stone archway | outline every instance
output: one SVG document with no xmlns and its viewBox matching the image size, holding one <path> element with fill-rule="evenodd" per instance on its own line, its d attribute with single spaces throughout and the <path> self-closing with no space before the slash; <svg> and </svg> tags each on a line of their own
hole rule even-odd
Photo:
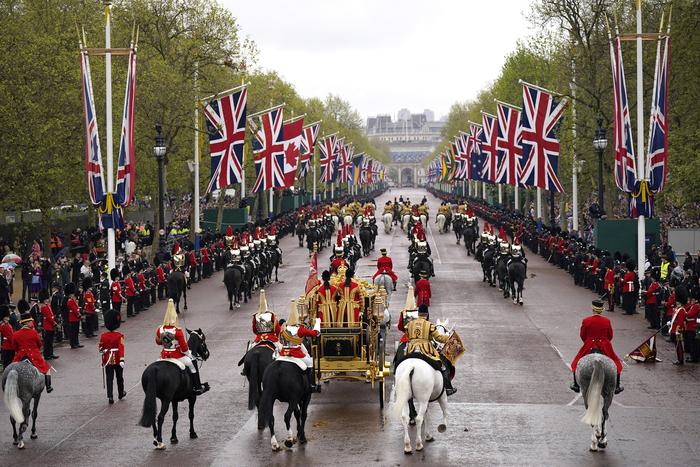
<svg viewBox="0 0 700 467">
<path fill-rule="evenodd" d="M 412 187 L 416 186 L 416 172 L 414 167 L 405 167 L 400 169 L 399 176 L 400 186 L 410 186 Z"/>
</svg>

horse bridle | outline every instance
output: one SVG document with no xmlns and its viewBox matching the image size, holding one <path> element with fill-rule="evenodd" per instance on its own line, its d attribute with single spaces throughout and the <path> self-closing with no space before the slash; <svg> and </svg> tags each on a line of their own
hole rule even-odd
<svg viewBox="0 0 700 467">
<path fill-rule="evenodd" d="M 203 335 L 200 331 L 196 330 L 187 330 L 189 334 L 193 334 L 197 336 L 201 342 L 205 341 L 204 340 Z M 200 368 L 203 367 L 205 360 L 200 356 L 198 352 L 197 353 L 193 353 L 193 357 L 194 355 L 196 361 L 200 363 Z"/>
</svg>

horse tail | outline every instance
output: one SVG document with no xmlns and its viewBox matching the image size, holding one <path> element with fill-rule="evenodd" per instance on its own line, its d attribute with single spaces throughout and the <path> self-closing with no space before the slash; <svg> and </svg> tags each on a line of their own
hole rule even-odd
<svg viewBox="0 0 700 467">
<path fill-rule="evenodd" d="M 146 370 L 146 379 L 147 377 L 145 392 L 145 396 L 141 418 L 139 424 L 144 427 L 149 427 L 153 426 L 155 422 L 156 410 L 157 375 L 157 367 L 151 367 Z"/>
<path fill-rule="evenodd" d="M 412 392 L 411 381 L 414 371 L 414 367 L 411 362 L 406 362 L 405 364 L 410 366 L 410 370 L 405 371 L 396 382 L 395 389 L 395 396 L 396 394 L 395 404 L 393 408 L 395 417 L 400 419 L 404 407 L 412 397 Z"/>
<path fill-rule="evenodd" d="M 251 364 L 247 366 L 246 371 L 249 381 L 249 389 L 248 410 L 252 410 L 257 407 L 260 399 L 259 386 L 260 386 L 259 377 L 260 358 L 255 358 Z"/>
<path fill-rule="evenodd" d="M 274 397 L 272 388 L 268 387 L 267 390 L 263 389 L 259 404 L 258 411 L 258 426 L 261 430 L 268 426 L 273 413 Z"/>
<path fill-rule="evenodd" d="M 581 420 L 584 423 L 593 426 L 601 426 L 603 419 L 603 402 L 602 392 L 605 376 L 603 365 L 601 360 L 595 359 L 593 363 L 593 369 L 588 387 L 586 393 L 587 410 Z"/>
<path fill-rule="evenodd" d="M 6 405 L 11 416 L 17 423 L 22 424 L 25 420 L 23 413 L 23 405 L 21 400 L 18 395 L 18 374 L 17 370 L 13 368 L 9 372 L 6 379 L 4 399 Z"/>
</svg>

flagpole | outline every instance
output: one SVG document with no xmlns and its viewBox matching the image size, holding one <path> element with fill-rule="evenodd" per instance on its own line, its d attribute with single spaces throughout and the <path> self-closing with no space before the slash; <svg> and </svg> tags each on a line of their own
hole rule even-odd
<svg viewBox="0 0 700 467">
<path fill-rule="evenodd" d="M 517 185 L 513 186 L 514 192 L 514 208 L 516 211 L 520 209 L 519 196 L 519 189 L 516 182 L 516 184 Z"/>
<path fill-rule="evenodd" d="M 542 191 L 540 187 L 537 187 L 536 194 L 536 210 L 537 218 L 538 220 L 542 218 L 542 214 L 541 195 L 541 191 Z"/>
<path fill-rule="evenodd" d="M 317 190 L 316 177 L 316 169 L 314 153 L 312 152 L 311 158 L 312 157 L 311 161 L 313 172 L 313 187 L 312 204 L 316 203 Z"/>
<path fill-rule="evenodd" d="M 107 190 L 108 196 L 112 195 L 114 190 L 113 169 L 113 145 L 112 122 L 112 90 L 111 67 L 111 0 L 104 0 L 105 10 L 105 71 L 106 129 L 107 186 Z M 107 229 L 107 252 L 108 266 L 110 271 L 116 267 L 116 242 L 114 225 L 112 221 L 112 227 Z"/>
<path fill-rule="evenodd" d="M 503 193 L 502 188 L 503 188 L 501 184 L 498 184 L 498 201 L 499 205 L 502 205 L 503 201 Z"/>
<path fill-rule="evenodd" d="M 572 227 L 573 231 L 578 233 L 579 229 L 578 214 L 578 163 L 576 149 L 576 68 L 575 59 L 572 55 L 571 65 L 572 71 L 572 79 L 570 85 L 572 100 L 572 148 L 573 152 L 572 175 L 572 222 L 573 220 Z"/>
<path fill-rule="evenodd" d="M 637 45 L 636 49 L 637 71 L 637 146 L 638 150 L 637 157 L 637 180 L 644 184 L 646 173 L 644 166 L 645 162 L 644 151 L 643 85 L 642 41 L 642 23 L 641 0 L 637 0 L 636 5 L 636 21 Z M 645 260 L 645 219 L 643 214 L 638 216 L 637 249 L 637 270 L 639 281 L 643 277 Z"/>
<path fill-rule="evenodd" d="M 195 61 L 194 80 L 195 107 L 194 112 L 194 161 L 193 168 L 194 187 L 193 199 L 194 230 L 195 248 L 196 248 L 200 245 L 197 240 L 200 233 L 200 199 L 199 166 L 200 159 L 199 148 L 199 117 L 198 106 L 199 106 L 197 81 L 198 77 L 198 71 L 199 65 Z"/>
</svg>

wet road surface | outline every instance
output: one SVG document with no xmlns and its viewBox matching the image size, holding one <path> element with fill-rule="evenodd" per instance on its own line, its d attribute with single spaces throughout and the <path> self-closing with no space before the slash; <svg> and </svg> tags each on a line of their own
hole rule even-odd
<svg viewBox="0 0 700 467">
<path fill-rule="evenodd" d="M 159 355 L 153 337 L 166 309 L 163 301 L 120 327 L 126 338 L 126 399 L 109 406 L 102 385 L 96 339 L 82 339 L 83 349 L 58 348 L 52 394 L 44 394 L 39 409 L 38 440 L 27 440 L 23 452 L 13 446 L 6 407 L 0 406 L 0 466 L 48 465 L 59 466 L 209 465 L 228 466 L 270 465 L 693 465 L 700 454 L 698 423 L 699 365 L 674 366 L 671 343 L 659 341 L 660 364 L 626 364 L 622 383 L 627 389 L 613 401 L 606 452 L 588 452 L 590 429 L 578 421 L 583 413 L 583 402 L 567 388 L 571 379 L 568 364 L 580 347 L 579 326 L 594 297 L 590 291 L 573 286 L 571 277 L 528 252 L 529 262 L 523 308 L 501 298 L 501 292 L 482 283 L 480 267 L 450 233 L 439 235 L 432 219 L 428 234 L 435 264 L 431 316 L 455 323 L 469 351 L 460 359 L 454 384 L 459 391 L 449 399 L 448 431 L 436 433 L 439 408 L 431 406 L 433 443 L 427 443 L 423 452 L 408 456 L 403 455 L 403 427 L 391 414 L 390 405 L 380 411 L 377 390 L 361 382 L 330 382 L 312 399 L 307 424 L 308 445 L 277 453 L 271 452 L 268 432 L 257 432 L 255 414 L 247 410 L 247 388 L 236 364 L 251 337 L 250 318 L 257 308 L 257 299 L 232 312 L 228 310 L 221 273 L 192 287 L 188 295 L 190 309 L 183 315 L 182 324 L 205 331 L 212 358 L 202 368 L 202 377 L 213 389 L 197 401 L 195 426 L 199 439 L 189 440 L 186 404 L 179 407 L 178 445 L 170 445 L 171 411 L 163 427 L 166 451 L 153 451 L 151 430 L 137 426 L 143 400 L 140 378 L 143 369 Z M 308 250 L 298 247 L 295 237 L 282 239 L 285 265 L 280 269 L 280 282 L 267 288 L 268 302 L 280 316 L 286 316 L 289 300 L 302 292 L 308 272 Z M 400 281 L 390 305 L 394 319 L 388 347 L 400 338 L 395 326 L 399 310 L 403 307 L 408 283 L 406 237 L 398 227 L 388 236 L 381 227 L 375 251 L 361 262 L 356 275 L 366 278 L 374 274 L 379 247 L 388 248 Z M 649 333 L 641 316 L 624 316 L 619 313 L 605 313 L 613 321 L 615 348 L 620 357 L 634 349 Z M 401 195 L 417 202 L 426 194 L 433 219 L 440 201 L 420 189 L 393 190 L 376 200 L 379 211 L 386 200 Z M 332 251 L 325 249 L 319 256 L 319 270 L 327 268 Z M 279 404 L 276 413 L 278 439 L 285 433 Z M 388 379 L 387 399 L 393 383 Z"/>
</svg>

